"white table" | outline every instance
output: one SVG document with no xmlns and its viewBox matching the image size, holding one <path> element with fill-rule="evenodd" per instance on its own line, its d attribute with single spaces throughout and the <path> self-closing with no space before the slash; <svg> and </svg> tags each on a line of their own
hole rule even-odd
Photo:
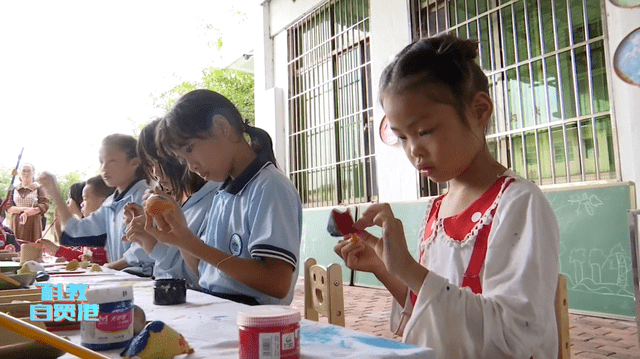
<svg viewBox="0 0 640 359">
<path fill-rule="evenodd" d="M 134 285 L 134 303 L 145 311 L 147 321 L 160 320 L 182 334 L 195 351 L 192 355 L 177 357 L 190 359 L 203 358 L 238 358 L 238 327 L 236 322 L 238 310 L 246 308 L 245 305 L 205 294 L 197 291 L 188 290 L 186 304 L 163 306 L 153 305 L 153 281 L 114 271 L 107 270 L 105 275 L 81 277 L 52 277 L 49 283 L 76 283 L 94 285 Z M 384 358 L 435 358 L 433 350 L 409 345 L 324 323 L 310 321 L 302 319 L 301 324 L 301 358 L 365 358 L 369 359 Z M 74 343 L 80 343 L 80 331 L 67 331 L 56 334 L 69 337 Z M 121 349 L 100 352 L 110 358 L 120 358 Z M 61 358 L 73 358 L 74 356 L 67 354 Z"/>
</svg>

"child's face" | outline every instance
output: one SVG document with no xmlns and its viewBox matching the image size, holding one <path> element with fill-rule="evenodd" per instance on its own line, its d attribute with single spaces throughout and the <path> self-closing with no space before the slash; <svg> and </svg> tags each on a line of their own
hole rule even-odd
<svg viewBox="0 0 640 359">
<path fill-rule="evenodd" d="M 197 174 L 206 180 L 221 182 L 225 181 L 229 176 L 231 172 L 232 160 L 233 153 L 232 146 L 227 137 L 216 134 L 212 134 L 203 139 L 192 139 L 188 141 L 186 145 L 177 150 L 177 155 L 187 162 L 189 169 Z"/>
<path fill-rule="evenodd" d="M 153 162 L 152 171 L 152 173 L 158 183 L 165 189 L 170 191 L 172 189 L 170 179 L 165 176 L 164 172 L 160 166 L 158 162 Z"/>
<path fill-rule="evenodd" d="M 121 190 L 125 187 L 126 188 L 135 177 L 135 174 L 139 164 L 139 160 L 136 158 L 131 159 L 127 158 L 127 154 L 123 151 L 117 148 L 110 146 L 102 146 L 99 151 L 99 155 L 101 175 L 107 185 L 111 187 L 115 187 Z"/>
<path fill-rule="evenodd" d="M 92 185 L 85 185 L 83 189 L 82 194 L 83 201 L 81 204 L 81 211 L 84 217 L 86 217 L 97 210 L 102 204 L 106 198 L 97 195 Z"/>
<path fill-rule="evenodd" d="M 450 105 L 432 101 L 424 92 L 428 89 L 423 88 L 398 94 L 390 93 L 384 97 L 383 104 L 390 127 L 398 138 L 408 158 L 422 176 L 427 176 L 432 180 L 439 183 L 446 182 L 459 176 L 466 170 L 484 146 L 484 135 L 483 126 L 470 112 L 467 116 L 469 127 L 464 124 L 455 108 Z"/>
</svg>

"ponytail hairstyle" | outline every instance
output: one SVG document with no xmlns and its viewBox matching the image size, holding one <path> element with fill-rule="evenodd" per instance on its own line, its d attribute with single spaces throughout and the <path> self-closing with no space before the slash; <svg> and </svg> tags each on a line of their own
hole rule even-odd
<svg viewBox="0 0 640 359">
<path fill-rule="evenodd" d="M 134 159 L 138 157 L 137 152 L 137 142 L 135 138 L 129 135 L 119 134 L 113 134 L 105 137 L 102 141 L 102 146 L 106 147 L 110 147 L 118 149 L 126 154 L 128 160 Z M 141 165 L 139 165 L 135 173 L 136 181 L 144 179 L 149 183 L 149 178 L 146 174 Z"/>
<path fill-rule="evenodd" d="M 68 195 L 76 204 L 79 209 L 82 202 L 83 202 L 82 193 L 85 183 L 84 181 L 80 181 L 82 182 L 78 182 L 74 183 L 70 186 Z"/>
<path fill-rule="evenodd" d="M 392 93 L 403 93 L 428 85 L 434 86 L 432 91 L 425 91 L 431 100 L 438 103 L 448 104 L 454 107 L 465 125 L 469 125 L 466 116 L 466 107 L 478 92 L 484 92 L 488 94 L 488 79 L 480 67 L 475 61 L 478 55 L 477 42 L 472 40 L 462 39 L 452 35 L 445 34 L 434 37 L 421 39 L 405 47 L 383 71 L 380 81 L 380 103 L 382 104 L 385 96 Z"/>
<path fill-rule="evenodd" d="M 218 115 L 225 117 L 235 132 L 239 135 L 249 135 L 249 143 L 257 156 L 263 157 L 270 161 L 277 167 L 271 138 L 266 131 L 252 126 L 242 119 L 241 115 L 234 104 L 224 96 L 216 92 L 205 89 L 197 89 L 182 96 L 165 116 L 157 132 L 161 135 L 155 140 L 160 144 L 167 146 L 169 150 L 174 151 L 184 146 L 188 140 L 195 138 L 205 138 L 213 133 L 213 116 Z"/>
<path fill-rule="evenodd" d="M 194 173 L 188 170 L 187 166 L 176 158 L 165 152 L 160 151 L 156 142 L 157 128 L 162 119 L 155 119 L 147 125 L 141 130 L 137 145 L 137 150 L 141 163 L 142 167 L 149 178 L 153 177 L 153 164 L 157 162 L 164 175 L 169 179 L 172 189 L 172 194 L 177 200 L 181 200 L 184 195 L 190 196 L 204 186 L 207 181 Z"/>
</svg>

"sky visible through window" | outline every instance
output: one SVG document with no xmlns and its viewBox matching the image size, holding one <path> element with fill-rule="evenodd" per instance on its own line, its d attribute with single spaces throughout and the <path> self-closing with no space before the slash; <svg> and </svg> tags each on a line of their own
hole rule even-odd
<svg viewBox="0 0 640 359">
<path fill-rule="evenodd" d="M 0 108 L 3 142 L 0 158 L 0 168 L 14 168 L 21 147 L 25 147 L 22 161 L 34 164 L 37 171 L 47 170 L 59 174 L 79 171 L 88 177 L 96 173 L 98 166 L 98 150 L 101 139 L 111 133 L 133 134 L 139 126 L 163 113 L 152 104 L 151 93 L 159 94 L 184 81 L 194 81 L 200 78 L 203 69 L 210 66 L 225 67 L 252 48 L 260 39 L 250 27 L 257 22 L 250 19 L 260 11 L 259 1 L 189 0 L 180 1 L 120 0 L 108 1 L 57 1 L 37 0 L 4 2 L 0 6 Z M 222 50 L 207 44 L 220 36 L 223 40 Z"/>
</svg>

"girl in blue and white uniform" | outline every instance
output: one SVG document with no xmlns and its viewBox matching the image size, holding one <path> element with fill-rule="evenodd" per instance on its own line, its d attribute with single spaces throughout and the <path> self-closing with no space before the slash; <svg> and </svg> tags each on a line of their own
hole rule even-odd
<svg viewBox="0 0 640 359">
<path fill-rule="evenodd" d="M 190 230 L 198 237 L 203 237 L 205 231 L 207 219 L 214 195 L 220 186 L 218 182 L 207 181 L 196 174 L 188 170 L 186 165 L 180 162 L 169 154 L 159 152 L 155 140 L 156 128 L 161 120 L 157 119 L 145 126 L 140 133 L 137 149 L 139 157 L 146 172 L 156 179 L 158 186 L 151 192 L 173 197 L 180 204 Z M 133 219 L 127 227 L 126 232 L 127 240 L 140 244 L 143 248 L 155 262 L 154 269 L 154 275 L 155 279 L 174 278 L 182 278 L 186 280 L 188 287 L 199 289 L 198 278 L 197 262 L 187 263 L 182 255 L 179 247 L 159 242 L 144 229 L 145 219 L 142 208 L 138 205 L 131 203 L 125 209 Z"/>
<path fill-rule="evenodd" d="M 174 152 L 188 163 L 189 169 L 206 179 L 224 182 L 214 199 L 203 242 L 189 230 L 186 221 L 180 211 L 166 212 L 152 217 L 162 230 L 151 226 L 151 220 L 147 221 L 147 229 L 160 241 L 178 246 L 197 260 L 201 287 L 210 294 L 248 304 L 289 304 L 292 300 L 299 267 L 298 262 L 301 238 L 302 208 L 299 196 L 294 186 L 276 166 L 271 140 L 265 131 L 245 124 L 235 106 L 224 96 L 210 90 L 195 90 L 181 97 L 159 125 L 159 144 Z M 250 137 L 250 144 L 245 139 L 245 134 Z"/>
<path fill-rule="evenodd" d="M 131 136 L 120 134 L 112 134 L 103 139 L 99 154 L 101 175 L 107 185 L 116 188 L 115 192 L 104 201 L 99 209 L 86 218 L 80 219 L 73 217 L 67 208 L 59 190 L 54 177 L 48 173 L 43 173 L 38 179 L 45 190 L 53 199 L 59 212 L 63 228 L 60 244 L 67 246 L 89 246 L 106 248 L 109 261 L 105 266 L 114 269 L 120 270 L 130 266 L 139 266 L 143 273 L 150 275 L 153 265 L 153 261 L 138 244 L 121 241 L 125 230 L 124 215 L 124 207 L 128 202 L 142 203 L 142 198 L 145 192 L 149 188 L 147 180 L 136 152 L 136 140 Z"/>
</svg>

